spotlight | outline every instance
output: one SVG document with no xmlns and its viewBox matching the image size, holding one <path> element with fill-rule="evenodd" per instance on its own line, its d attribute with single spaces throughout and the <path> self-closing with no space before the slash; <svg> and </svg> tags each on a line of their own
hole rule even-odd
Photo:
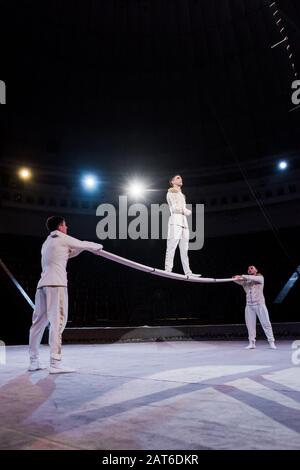
<svg viewBox="0 0 300 470">
<path fill-rule="evenodd" d="M 24 180 L 29 180 L 31 178 L 32 174 L 30 169 L 23 167 L 25 168 L 21 168 L 18 172 L 19 177 L 23 180 L 26 181 Z"/>
<path fill-rule="evenodd" d="M 288 166 L 288 163 L 287 162 L 283 160 L 284 161 L 280 161 L 278 164 L 278 169 L 284 171 L 282 170 L 286 170 Z"/>
<path fill-rule="evenodd" d="M 85 189 L 90 190 L 95 190 L 97 187 L 99 183 L 98 179 L 93 175 L 89 174 L 87 175 L 85 175 L 82 179 L 82 184 Z"/>
<path fill-rule="evenodd" d="M 132 197 L 136 197 L 135 198 L 143 196 L 144 193 L 146 189 L 144 184 L 141 182 L 135 181 L 131 183 L 130 183 L 127 190 L 128 190 L 128 194 Z"/>
</svg>

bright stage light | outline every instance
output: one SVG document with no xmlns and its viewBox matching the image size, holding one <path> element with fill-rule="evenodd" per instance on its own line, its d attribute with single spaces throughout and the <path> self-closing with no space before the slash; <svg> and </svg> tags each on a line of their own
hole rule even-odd
<svg viewBox="0 0 300 470">
<path fill-rule="evenodd" d="M 280 161 L 278 164 L 278 168 L 281 170 L 286 170 L 288 166 L 288 163 L 287 162 L 283 160 L 284 161 Z"/>
<path fill-rule="evenodd" d="M 23 167 L 25 168 L 21 168 L 18 173 L 19 177 L 23 180 L 29 180 L 31 178 L 32 174 L 30 169 Z"/>
<path fill-rule="evenodd" d="M 144 184 L 141 182 L 135 181 L 131 183 L 130 183 L 127 190 L 128 190 L 128 194 L 132 197 L 136 197 L 135 198 L 143 196 L 144 193 L 146 189 Z"/>
<path fill-rule="evenodd" d="M 82 179 L 82 184 L 85 189 L 90 190 L 95 190 L 97 187 L 99 183 L 98 179 L 93 175 L 87 174 L 89 175 L 85 175 Z"/>
</svg>

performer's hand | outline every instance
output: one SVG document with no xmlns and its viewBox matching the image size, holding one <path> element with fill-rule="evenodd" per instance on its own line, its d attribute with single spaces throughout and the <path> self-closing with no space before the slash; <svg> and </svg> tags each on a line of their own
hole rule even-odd
<svg viewBox="0 0 300 470">
<path fill-rule="evenodd" d="M 231 277 L 234 279 L 237 280 L 243 280 L 243 277 L 240 275 L 236 275 Z"/>
</svg>

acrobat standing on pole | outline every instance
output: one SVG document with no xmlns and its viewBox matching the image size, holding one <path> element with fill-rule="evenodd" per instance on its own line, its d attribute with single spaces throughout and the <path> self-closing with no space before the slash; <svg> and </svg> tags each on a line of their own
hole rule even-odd
<svg viewBox="0 0 300 470">
<path fill-rule="evenodd" d="M 186 208 L 186 202 L 185 197 L 181 190 L 183 183 L 182 177 L 179 175 L 174 175 L 169 181 L 171 187 L 169 189 L 167 195 L 167 200 L 170 210 L 170 215 L 168 223 L 168 234 L 165 261 L 165 271 L 172 272 L 175 252 L 179 243 L 181 262 L 185 275 L 198 277 L 202 274 L 194 274 L 190 268 L 188 255 L 189 241 L 189 229 L 187 220 L 187 216 L 191 216 L 191 211 Z"/>
</svg>

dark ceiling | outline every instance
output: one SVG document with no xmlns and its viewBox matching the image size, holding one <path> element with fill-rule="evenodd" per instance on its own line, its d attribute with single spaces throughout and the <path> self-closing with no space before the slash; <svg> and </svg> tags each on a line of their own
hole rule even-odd
<svg viewBox="0 0 300 470">
<path fill-rule="evenodd" d="M 171 171 L 200 169 L 204 167 L 232 163 L 235 157 L 242 161 L 298 152 L 299 148 L 299 110 L 292 111 L 291 88 L 295 71 L 300 71 L 300 0 L 276 0 L 277 12 L 274 17 L 270 0 L 64 0 L 23 1 L 0 1 L 1 27 L 1 79 L 6 81 L 7 105 L 1 107 L 1 155 L 24 162 L 80 167 L 96 167 L 120 173 L 131 171 Z M 272 49 L 272 45 L 280 41 L 285 33 L 289 40 Z M 281 33 L 276 22 L 280 18 L 285 30 Z"/>
</svg>

